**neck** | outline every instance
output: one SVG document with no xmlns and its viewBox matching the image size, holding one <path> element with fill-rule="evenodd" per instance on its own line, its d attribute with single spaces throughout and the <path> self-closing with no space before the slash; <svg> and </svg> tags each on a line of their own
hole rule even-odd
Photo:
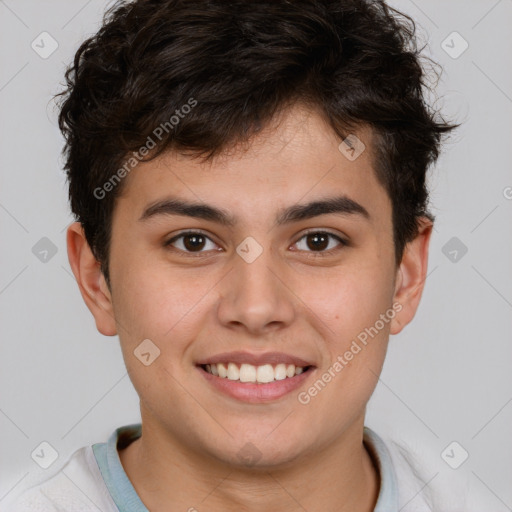
<svg viewBox="0 0 512 512">
<path fill-rule="evenodd" d="M 363 417 L 344 432 L 342 436 L 321 450 L 301 461 L 295 460 L 285 467 L 261 468 L 234 468 L 211 458 L 202 457 L 178 444 L 169 443 L 168 437 L 159 436 L 160 432 L 144 422 L 143 435 L 118 453 L 122 464 L 137 493 L 147 508 L 153 512 L 167 511 L 171 503 L 173 510 L 199 511 L 206 509 L 210 512 L 237 512 L 242 509 L 248 512 L 288 511 L 305 510 L 312 512 L 331 510 L 342 512 L 373 512 L 380 486 L 378 473 L 363 443 Z"/>
</svg>

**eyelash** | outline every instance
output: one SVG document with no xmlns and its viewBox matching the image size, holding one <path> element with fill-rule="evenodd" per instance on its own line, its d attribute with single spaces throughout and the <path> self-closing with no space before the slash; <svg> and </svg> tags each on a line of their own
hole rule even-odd
<svg viewBox="0 0 512 512">
<path fill-rule="evenodd" d="M 316 234 L 323 234 L 335 239 L 340 243 L 336 248 L 328 250 L 318 251 L 304 251 L 310 253 L 310 257 L 314 258 L 325 257 L 332 255 L 332 253 L 340 250 L 344 247 L 349 245 L 348 241 L 333 233 L 321 230 L 312 230 L 303 234 L 294 244 L 294 245 L 309 235 Z M 201 235 L 214 243 L 208 235 L 200 231 L 187 231 L 179 234 L 164 242 L 164 247 L 181 252 L 191 257 L 202 257 L 205 251 L 200 251 L 196 252 L 173 248 L 171 244 L 180 239 L 190 235 Z"/>
</svg>

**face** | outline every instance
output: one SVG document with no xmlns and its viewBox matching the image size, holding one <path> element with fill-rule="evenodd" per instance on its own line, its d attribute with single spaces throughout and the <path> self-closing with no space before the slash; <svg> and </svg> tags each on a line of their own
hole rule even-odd
<svg viewBox="0 0 512 512">
<path fill-rule="evenodd" d="M 341 141 L 316 112 L 296 106 L 254 138 L 248 148 L 227 152 L 209 163 L 171 152 L 137 167 L 128 175 L 123 194 L 117 201 L 113 218 L 110 260 L 111 291 L 101 284 L 107 305 L 94 311 L 98 327 L 104 334 L 119 334 L 125 363 L 140 398 L 142 419 L 147 429 L 197 455 L 234 465 L 248 462 L 267 467 L 299 460 L 329 448 L 355 425 L 362 425 L 365 407 L 373 391 L 384 360 L 389 334 L 398 332 L 408 320 L 404 315 L 411 307 L 400 303 L 407 278 L 395 267 L 391 201 L 372 169 L 370 132 L 361 130 L 356 135 L 367 147 L 354 161 L 338 148 Z M 186 202 L 203 208 L 186 208 Z"/>
</svg>

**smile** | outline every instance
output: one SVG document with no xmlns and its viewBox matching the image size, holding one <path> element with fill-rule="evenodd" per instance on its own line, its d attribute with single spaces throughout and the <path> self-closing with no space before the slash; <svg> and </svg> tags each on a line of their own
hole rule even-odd
<svg viewBox="0 0 512 512">
<path fill-rule="evenodd" d="M 254 383 L 265 384 L 277 381 L 288 379 L 301 374 L 309 369 L 309 366 L 303 367 L 283 363 L 275 365 L 267 364 L 257 366 L 245 363 L 240 365 L 232 362 L 226 363 L 208 364 L 204 365 L 204 370 L 212 375 L 227 379 L 231 381 L 237 381 L 243 383 Z"/>
<path fill-rule="evenodd" d="M 258 354 L 241 351 L 219 354 L 196 362 L 196 367 L 206 382 L 209 388 L 215 392 L 243 402 L 254 403 L 264 403 L 277 400 L 283 397 L 290 396 L 304 384 L 315 372 L 316 367 L 310 361 L 291 355 L 278 352 L 271 352 Z"/>
</svg>

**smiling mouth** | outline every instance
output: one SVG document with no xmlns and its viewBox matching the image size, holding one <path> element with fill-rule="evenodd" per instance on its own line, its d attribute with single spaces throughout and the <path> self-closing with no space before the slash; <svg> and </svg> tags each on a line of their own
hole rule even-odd
<svg viewBox="0 0 512 512">
<path fill-rule="evenodd" d="M 245 363 L 239 364 L 231 362 L 226 363 L 206 364 L 198 365 L 208 374 L 224 379 L 241 383 L 256 384 L 268 384 L 273 382 L 286 380 L 309 371 L 314 367 L 310 365 L 301 367 L 290 364 L 281 363 L 276 365 L 266 364 L 257 366 Z"/>
</svg>

